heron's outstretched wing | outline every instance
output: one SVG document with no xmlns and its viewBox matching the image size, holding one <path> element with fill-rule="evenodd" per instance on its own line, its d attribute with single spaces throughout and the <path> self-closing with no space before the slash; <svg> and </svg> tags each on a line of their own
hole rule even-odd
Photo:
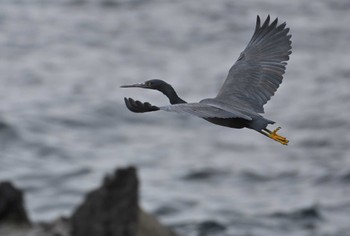
<svg viewBox="0 0 350 236">
<path fill-rule="evenodd" d="M 202 118 L 242 118 L 248 120 L 253 120 L 250 116 L 243 114 L 238 111 L 236 112 L 226 111 L 222 109 L 205 104 L 201 103 L 184 103 L 182 104 L 178 104 L 160 107 L 159 106 L 160 110 L 162 110 L 170 112 L 174 112 L 184 114 L 188 114 L 196 116 Z"/>
<path fill-rule="evenodd" d="M 128 109 L 133 112 L 138 113 L 150 112 L 160 110 L 171 112 L 175 112 L 184 114 L 188 114 L 203 118 L 241 118 L 249 120 L 253 119 L 249 116 L 244 114 L 238 111 L 227 111 L 223 109 L 206 104 L 202 103 L 184 103 L 166 106 L 160 107 L 155 106 L 147 102 L 143 103 L 137 100 L 130 98 L 124 98 L 125 103 Z"/>
<path fill-rule="evenodd" d="M 270 24 L 270 15 L 261 26 L 260 24 L 260 17 L 257 15 L 257 19 L 255 31 L 250 41 L 245 49 L 240 55 L 236 62 L 229 71 L 227 78 L 217 96 L 216 99 L 231 103 L 235 103 L 243 108 L 248 108 L 252 109 L 256 112 L 260 113 L 264 112 L 263 106 L 274 94 L 282 81 L 289 56 L 291 53 L 291 37 L 285 23 L 278 25 L 278 17 Z"/>
</svg>

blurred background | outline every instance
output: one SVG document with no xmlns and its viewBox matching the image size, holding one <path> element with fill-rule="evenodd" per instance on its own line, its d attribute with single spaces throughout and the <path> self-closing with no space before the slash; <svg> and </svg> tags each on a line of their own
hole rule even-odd
<svg viewBox="0 0 350 236">
<path fill-rule="evenodd" d="M 85 193 L 99 185 L 103 176 L 116 167 L 134 165 L 138 167 L 141 181 L 141 203 L 144 208 L 184 235 L 350 235 L 349 219 L 350 215 L 350 66 L 350 2 L 346 0 L 277 1 L 189 0 L 67 0 L 57 1 L 35 0 L 2 0 L 0 7 L 0 180 L 12 180 L 19 187 L 25 190 L 28 211 L 33 220 L 47 221 L 62 215 L 68 215 L 82 200 Z M 183 99 L 193 102 L 216 95 L 231 67 L 252 36 L 257 14 L 264 19 L 268 14 L 282 22 L 286 21 L 292 35 L 292 53 L 283 82 L 276 94 L 265 107 L 265 116 L 284 128 L 279 132 L 290 139 L 289 147 L 283 146 L 251 130 L 238 130 L 219 127 L 200 119 L 162 112 L 137 115 L 127 110 L 123 101 L 124 96 L 159 105 L 169 104 L 167 98 L 159 92 L 139 89 L 119 89 L 120 85 L 141 82 L 150 79 L 163 79 L 173 85 Z"/>
</svg>

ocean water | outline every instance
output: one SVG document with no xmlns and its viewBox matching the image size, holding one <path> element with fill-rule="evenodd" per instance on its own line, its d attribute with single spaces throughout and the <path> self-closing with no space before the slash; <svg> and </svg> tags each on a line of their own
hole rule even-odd
<svg viewBox="0 0 350 236">
<path fill-rule="evenodd" d="M 160 220 L 184 235 L 235 235 L 298 236 L 307 235 L 342 236 L 350 235 L 350 66 L 350 3 L 346 0 L 275 1 L 189 0 L 184 1 L 156 0 L 86 0 L 46 1 L 5 0 L 0 3 L 0 180 L 12 180 L 17 186 L 25 190 L 27 206 L 32 220 L 48 221 L 62 215 L 69 215 L 82 200 L 85 193 L 99 185 L 103 177 L 117 167 L 132 165 L 138 166 L 141 183 L 141 204 L 146 210 L 157 215 Z M 234 63 L 252 35 L 258 13 L 264 19 L 269 13 L 272 18 L 279 17 L 280 22 L 286 21 L 291 30 L 293 50 L 281 88 L 265 107 L 265 116 L 283 128 L 280 132 L 291 140 L 289 146 L 283 146 L 251 130 L 238 130 L 219 127 L 200 119 L 162 112 L 139 114 L 128 112 L 122 98 L 129 97 L 157 105 L 169 104 L 167 100 L 160 92 L 136 89 L 119 89 L 120 85 L 141 82 L 150 79 L 163 79 L 172 84 L 184 100 L 193 101 L 215 96 L 226 76 L 229 68 Z"/>
</svg>

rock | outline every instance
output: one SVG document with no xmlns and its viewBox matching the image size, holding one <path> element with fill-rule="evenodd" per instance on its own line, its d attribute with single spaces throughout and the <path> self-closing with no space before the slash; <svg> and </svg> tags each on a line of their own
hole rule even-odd
<svg viewBox="0 0 350 236">
<path fill-rule="evenodd" d="M 72 235 L 75 236 L 176 236 L 173 232 L 159 223 L 156 219 L 139 208 L 138 203 L 138 180 L 136 174 L 136 169 L 133 167 L 117 170 L 114 175 L 105 178 L 103 185 L 99 188 L 89 193 L 84 203 L 76 210 L 71 219 Z"/>
<path fill-rule="evenodd" d="M 72 228 L 72 232 L 74 236 L 107 236 L 111 235 L 116 236 L 136 236 L 138 207 L 138 182 L 135 168 L 131 167 L 129 168 L 117 170 L 114 175 L 106 177 L 102 186 L 96 190 L 89 193 L 85 201 L 76 211 L 72 216 L 71 220 Z"/>
<path fill-rule="evenodd" d="M 21 191 L 17 189 L 9 182 L 1 182 L 0 185 L 0 225 L 5 224 L 24 225 L 31 225 L 24 206 L 23 195 Z"/>
</svg>

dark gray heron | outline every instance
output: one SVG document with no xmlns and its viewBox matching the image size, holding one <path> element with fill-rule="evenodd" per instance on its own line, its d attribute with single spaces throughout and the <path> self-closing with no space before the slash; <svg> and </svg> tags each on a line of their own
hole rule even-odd
<svg viewBox="0 0 350 236">
<path fill-rule="evenodd" d="M 270 124 L 274 124 L 275 122 L 265 118 L 260 114 L 265 112 L 263 106 L 270 100 L 281 83 L 291 51 L 291 36 L 285 22 L 279 25 L 277 17 L 271 24 L 269 15 L 261 26 L 260 16 L 257 16 L 255 31 L 250 41 L 235 63 L 230 69 L 227 77 L 218 94 L 215 98 L 208 98 L 196 103 L 188 103 L 179 97 L 171 85 L 161 80 L 149 80 L 144 83 L 120 86 L 123 88 L 128 88 L 133 87 L 158 90 L 167 96 L 172 105 L 158 107 L 147 102 L 143 103 L 131 98 L 124 98 L 125 104 L 130 111 L 138 113 L 149 112 L 160 110 L 197 116 L 217 125 L 233 128 L 247 128 L 252 129 L 286 146 L 289 141 L 284 137 L 276 133 L 280 127 L 272 131 L 266 128 Z"/>
</svg>

